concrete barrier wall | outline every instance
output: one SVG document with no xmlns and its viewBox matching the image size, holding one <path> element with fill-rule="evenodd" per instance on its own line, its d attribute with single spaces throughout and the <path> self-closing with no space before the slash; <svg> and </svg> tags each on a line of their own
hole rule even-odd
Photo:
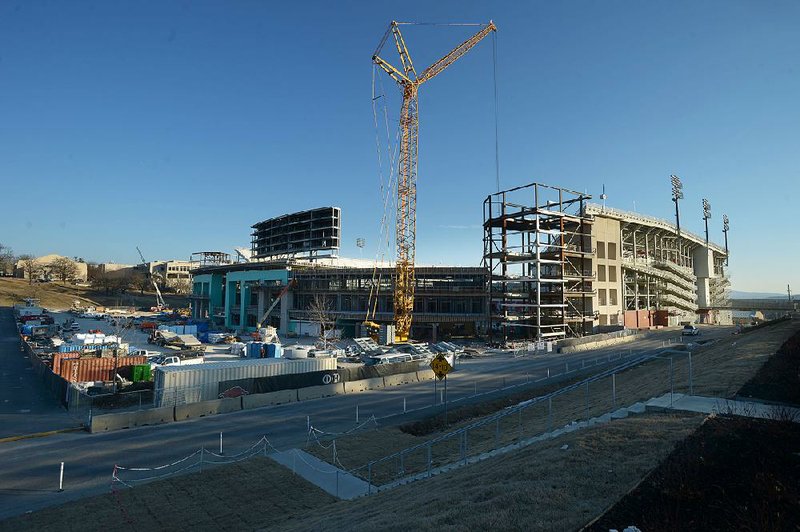
<svg viewBox="0 0 800 532">
<path fill-rule="evenodd" d="M 160 408 L 93 416 L 90 429 L 92 433 L 109 431 L 141 426 L 157 424 L 237 411 L 243 409 L 249 409 L 298 401 L 322 398 L 347 393 L 351 393 L 414 382 L 434 379 L 433 370 L 422 370 L 417 372 L 393 375 L 350 382 L 308 387 L 295 390 L 284 390 L 262 394 L 245 395 L 241 397 L 220 399 Z"/>
<path fill-rule="evenodd" d="M 338 383 L 336 384 L 324 385 L 301 388 L 297 390 L 298 400 L 300 401 L 332 396 L 345 393 L 344 383 Z"/>
<path fill-rule="evenodd" d="M 384 386 L 384 380 L 383 376 L 378 378 L 374 378 L 345 382 L 344 385 L 344 389 L 345 393 L 350 393 L 383 388 Z"/>
<path fill-rule="evenodd" d="M 203 417 L 204 416 L 237 411 L 242 409 L 242 400 L 240 396 L 236 398 L 229 398 L 205 401 L 195 403 L 178 405 L 175 408 L 175 420 L 178 421 L 191 418 Z"/>
<path fill-rule="evenodd" d="M 242 396 L 242 409 L 248 409 L 257 408 L 266 406 L 290 403 L 297 401 L 297 390 L 281 390 L 281 391 L 259 394 L 246 395 Z"/>
<path fill-rule="evenodd" d="M 612 338 L 591 343 L 586 343 L 581 345 L 567 346 L 559 348 L 559 353 L 566 354 L 580 352 L 595 349 L 627 343 L 642 337 L 637 335 L 632 335 L 618 338 Z"/>
<path fill-rule="evenodd" d="M 90 432 L 93 433 L 118 430 L 131 427 L 131 415 L 127 412 L 123 413 L 113 414 L 93 415 L 91 421 Z"/>
<path fill-rule="evenodd" d="M 434 371 L 429 369 L 427 370 L 421 370 L 416 372 L 417 378 L 417 380 L 421 382 L 422 381 L 431 380 L 436 377 L 435 376 Z"/>
<path fill-rule="evenodd" d="M 406 373 L 402 374 L 398 374 L 385 376 L 383 377 L 384 383 L 386 387 L 410 383 L 417 381 L 417 377 L 416 373 Z"/>
<path fill-rule="evenodd" d="M 173 406 L 159 408 L 149 409 L 130 413 L 130 426 L 139 426 L 160 424 L 174 421 L 174 408 Z"/>
</svg>

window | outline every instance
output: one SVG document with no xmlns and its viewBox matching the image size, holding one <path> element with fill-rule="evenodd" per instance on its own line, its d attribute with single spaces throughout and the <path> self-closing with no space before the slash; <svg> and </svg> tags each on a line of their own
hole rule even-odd
<svg viewBox="0 0 800 532">
<path fill-rule="evenodd" d="M 607 296 L 606 298 L 607 293 L 606 289 L 599 289 L 598 292 L 598 301 L 600 306 L 603 306 L 607 305 Z"/>
<path fill-rule="evenodd" d="M 605 258 L 605 242 L 601 241 L 597 241 L 597 257 L 602 259 Z"/>
<path fill-rule="evenodd" d="M 617 280 L 617 270 L 616 266 L 611 266 L 611 264 L 608 268 L 608 278 L 609 282 L 616 282 Z"/>
<path fill-rule="evenodd" d="M 606 267 L 602 265 L 598 265 L 598 271 L 597 269 L 598 275 L 598 281 L 603 282 L 607 281 L 606 280 Z"/>
<path fill-rule="evenodd" d="M 608 259 L 611 260 L 616 260 L 617 256 L 616 247 L 616 243 L 610 242 L 608 244 Z"/>
<path fill-rule="evenodd" d="M 617 305 L 617 289 L 610 289 L 609 293 L 610 297 L 610 305 L 615 306 Z"/>
</svg>

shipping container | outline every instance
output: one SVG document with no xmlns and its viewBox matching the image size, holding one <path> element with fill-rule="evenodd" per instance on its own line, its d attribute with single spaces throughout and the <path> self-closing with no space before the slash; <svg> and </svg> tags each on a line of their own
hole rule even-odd
<svg viewBox="0 0 800 532">
<path fill-rule="evenodd" d="M 79 353 L 64 352 L 54 353 L 52 360 L 52 369 L 53 373 L 60 375 L 61 361 L 68 359 L 75 359 L 79 358 Z"/>
<path fill-rule="evenodd" d="M 59 374 L 65 379 L 71 382 L 106 381 L 113 380 L 114 368 L 118 369 L 123 367 L 146 364 L 146 357 L 121 357 L 117 358 L 111 357 L 99 358 L 93 357 L 63 360 L 61 361 Z"/>
<path fill-rule="evenodd" d="M 155 403 L 156 407 L 218 399 L 219 383 L 224 381 L 331 370 L 337 369 L 336 360 L 331 358 L 320 359 L 287 360 L 276 358 L 268 359 L 251 359 L 227 362 L 216 362 L 185 366 L 164 366 L 156 368 L 154 375 L 155 386 Z"/>
</svg>

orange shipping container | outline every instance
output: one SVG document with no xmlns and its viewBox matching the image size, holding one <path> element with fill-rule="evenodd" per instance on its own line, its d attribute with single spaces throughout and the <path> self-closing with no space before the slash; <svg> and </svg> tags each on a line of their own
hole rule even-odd
<svg viewBox="0 0 800 532">
<path fill-rule="evenodd" d="M 62 361 L 68 359 L 76 359 L 80 357 L 80 353 L 76 352 L 70 352 L 60 353 L 54 353 L 52 360 L 52 369 L 53 373 L 60 375 L 60 370 Z"/>
<path fill-rule="evenodd" d="M 115 360 L 112 356 L 105 358 L 94 358 L 72 359 L 62 360 L 59 374 L 68 381 L 73 382 L 102 381 L 108 381 L 112 380 L 115 366 Z M 116 367 L 118 368 L 135 365 L 146 364 L 148 360 L 143 356 L 135 357 L 119 357 L 116 361 Z"/>
</svg>

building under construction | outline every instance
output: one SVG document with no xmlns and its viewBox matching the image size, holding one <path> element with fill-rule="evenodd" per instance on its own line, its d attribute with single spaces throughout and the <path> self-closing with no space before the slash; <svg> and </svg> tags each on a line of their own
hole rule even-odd
<svg viewBox="0 0 800 532">
<path fill-rule="evenodd" d="M 592 218 L 583 211 L 590 196 L 562 188 L 534 183 L 492 194 L 484 202 L 484 265 L 489 271 L 490 341 L 517 338 L 529 338 L 553 340 L 592 332 L 594 316 L 592 301 L 594 294 L 592 285 L 593 273 Z"/>
<path fill-rule="evenodd" d="M 695 322 L 729 324 L 731 320 L 728 298 L 730 284 L 726 270 L 727 249 L 664 220 L 589 203 L 591 196 L 562 188 L 534 183 L 489 195 L 484 203 L 484 263 L 489 272 L 489 302 L 490 340 L 531 339 L 556 339 L 622 328 L 645 328 Z"/>
</svg>

